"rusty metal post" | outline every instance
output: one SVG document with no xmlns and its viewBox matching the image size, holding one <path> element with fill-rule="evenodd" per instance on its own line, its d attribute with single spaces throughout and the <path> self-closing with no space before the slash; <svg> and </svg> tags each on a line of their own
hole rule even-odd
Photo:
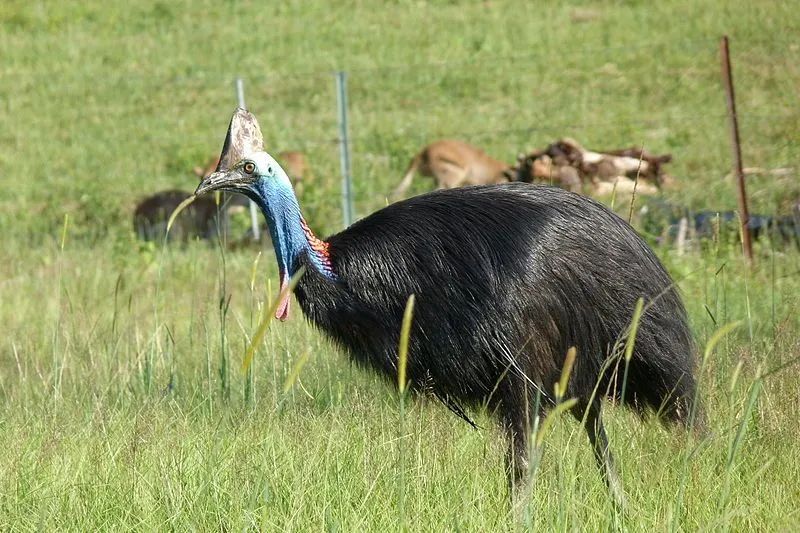
<svg viewBox="0 0 800 533">
<path fill-rule="evenodd" d="M 734 88 L 729 49 L 729 41 L 727 35 L 722 37 L 720 47 L 723 80 L 725 85 L 727 104 L 730 124 L 733 160 L 733 171 L 738 183 L 738 194 L 739 212 L 744 253 L 748 262 L 752 264 L 753 260 L 751 237 L 748 230 L 749 216 L 742 160 L 737 114 L 736 110 Z"/>
</svg>

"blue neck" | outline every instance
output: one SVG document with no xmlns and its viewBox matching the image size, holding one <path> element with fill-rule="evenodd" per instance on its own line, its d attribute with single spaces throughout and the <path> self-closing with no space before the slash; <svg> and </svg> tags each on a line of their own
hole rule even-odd
<svg viewBox="0 0 800 533">
<path fill-rule="evenodd" d="M 260 181 L 254 185 L 258 192 L 253 198 L 260 207 L 266 218 L 280 271 L 288 276 L 293 276 L 299 267 L 299 258 L 305 253 L 308 257 L 311 264 L 321 273 L 331 279 L 335 277 L 331 269 L 329 260 L 322 252 L 313 248 L 312 243 L 322 243 L 312 235 L 305 225 L 296 196 L 291 188 L 272 182 Z"/>
</svg>

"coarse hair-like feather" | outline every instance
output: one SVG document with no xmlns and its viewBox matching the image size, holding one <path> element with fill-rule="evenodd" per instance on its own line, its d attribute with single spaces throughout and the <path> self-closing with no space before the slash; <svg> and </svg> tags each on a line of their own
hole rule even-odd
<svg viewBox="0 0 800 533">
<path fill-rule="evenodd" d="M 412 382 L 425 382 L 438 395 L 469 404 L 481 403 L 496 389 L 492 402 L 501 412 L 520 409 L 527 383 L 542 388 L 545 395 L 558 379 L 567 349 L 577 346 L 578 357 L 567 394 L 588 400 L 599 378 L 601 390 L 618 399 L 620 387 L 611 386 L 615 365 L 603 365 L 629 324 L 637 300 L 644 297 L 647 307 L 640 323 L 627 384 L 626 403 L 639 411 L 649 407 L 676 421 L 685 418 L 694 391 L 692 339 L 678 291 L 652 251 L 627 223 L 596 201 L 551 187 L 508 184 L 437 191 L 388 206 L 329 239 L 330 255 L 338 280 L 332 283 L 310 269 L 295 291 L 299 302 L 308 317 L 362 363 L 393 377 L 396 372 L 397 337 L 407 295 L 416 294 L 417 302 L 409 356 L 409 375 Z"/>
<path fill-rule="evenodd" d="M 694 344 L 678 289 L 653 252 L 627 223 L 605 207 L 591 199 L 556 188 L 515 183 L 437 191 L 392 204 L 327 239 L 336 281 L 332 281 L 311 268 L 296 288 L 296 296 L 306 316 L 361 363 L 392 379 L 396 376 L 397 344 L 404 306 L 410 293 L 417 297 L 409 350 L 408 375 L 411 383 L 428 390 L 465 420 L 464 407 L 485 404 L 498 414 L 511 439 L 509 458 L 514 464 L 512 478 L 522 479 L 527 462 L 527 432 L 534 414 L 543 414 L 553 402 L 553 384 L 558 381 L 568 348 L 575 346 L 578 354 L 566 394 L 579 400 L 572 414 L 589 419 L 587 429 L 607 481 L 613 485 L 615 476 L 600 416 L 599 397 L 621 400 L 638 412 L 656 411 L 666 420 L 686 424 L 696 394 Z M 628 370 L 625 395 L 622 399 L 621 350 L 639 297 L 645 302 Z M 541 400 L 537 413 L 531 400 L 538 395 Z"/>
</svg>

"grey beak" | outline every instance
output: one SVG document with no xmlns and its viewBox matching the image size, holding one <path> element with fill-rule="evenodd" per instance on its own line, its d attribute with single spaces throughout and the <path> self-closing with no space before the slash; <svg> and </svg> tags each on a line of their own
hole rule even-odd
<svg viewBox="0 0 800 533">
<path fill-rule="evenodd" d="M 223 171 L 217 171 L 209 175 L 204 179 L 202 181 L 197 188 L 194 194 L 197 196 L 210 192 L 222 189 L 230 184 L 229 173 L 226 169 Z"/>
</svg>

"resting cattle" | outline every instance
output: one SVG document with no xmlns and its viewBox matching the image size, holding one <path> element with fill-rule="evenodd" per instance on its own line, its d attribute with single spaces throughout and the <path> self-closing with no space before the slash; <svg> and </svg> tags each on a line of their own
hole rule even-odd
<svg viewBox="0 0 800 533">
<path fill-rule="evenodd" d="M 169 241 L 186 241 L 194 239 L 215 239 L 221 227 L 221 218 L 236 208 L 241 208 L 249 202 L 244 196 L 231 194 L 227 196 L 226 202 L 218 206 L 213 197 L 204 197 L 198 198 L 177 216 L 168 236 Z M 167 222 L 171 214 L 179 204 L 192 194 L 181 190 L 165 190 L 143 199 L 136 207 L 133 218 L 134 230 L 138 237 L 146 241 L 158 241 L 165 239 Z"/>
<path fill-rule="evenodd" d="M 402 196 L 411 184 L 416 173 L 435 178 L 437 189 L 449 189 L 469 185 L 481 185 L 501 183 L 509 181 L 508 173 L 510 166 L 491 157 L 479 148 L 459 140 L 438 140 L 424 147 L 412 160 L 402 180 L 393 193 L 392 197 L 396 199 Z"/>
<path fill-rule="evenodd" d="M 621 194 L 633 192 L 634 185 L 638 194 L 655 194 L 660 186 L 670 183 L 671 179 L 663 170 L 663 165 L 671 160 L 671 155 L 654 155 L 640 148 L 635 147 L 601 152 L 588 150 L 573 139 L 564 138 L 551 144 L 544 150 L 535 150 L 519 156 L 517 163 L 510 173 L 513 180 L 527 182 L 549 182 L 574 192 L 581 192 L 585 183 L 590 193 L 601 196 L 611 193 L 614 189 Z"/>
</svg>

